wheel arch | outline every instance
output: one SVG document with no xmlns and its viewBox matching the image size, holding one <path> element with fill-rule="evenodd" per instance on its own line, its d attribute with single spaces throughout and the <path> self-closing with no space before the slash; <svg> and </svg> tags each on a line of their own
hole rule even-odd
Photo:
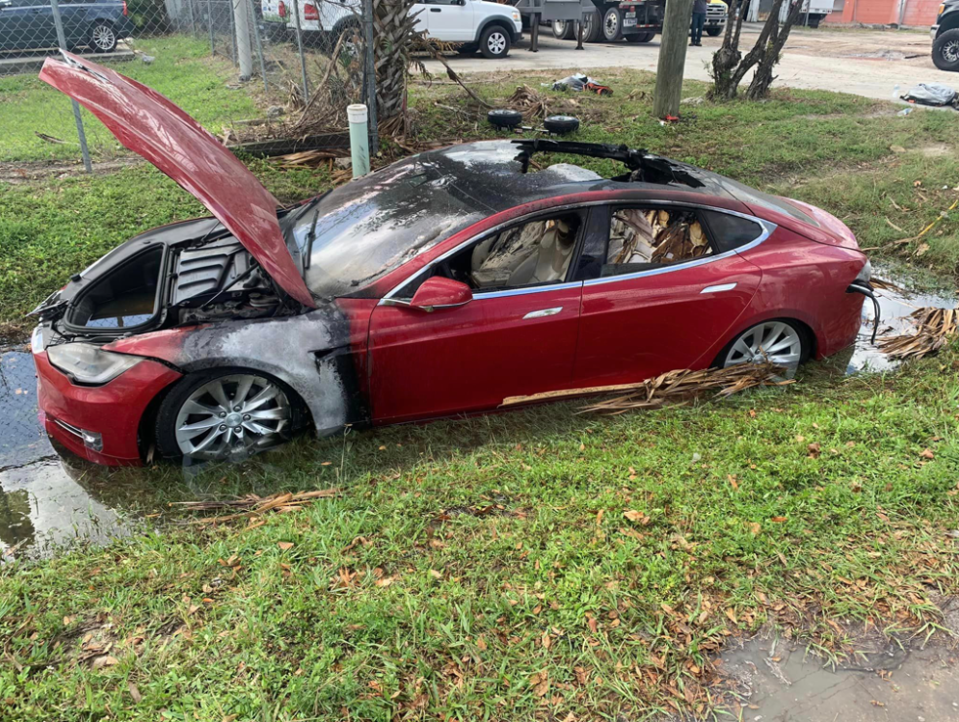
<svg viewBox="0 0 959 722">
<path fill-rule="evenodd" d="M 804 334 L 809 346 L 807 355 L 804 361 L 818 358 L 820 340 L 814 326 L 814 320 L 804 311 L 797 309 L 777 309 L 775 313 L 758 314 L 745 319 L 741 318 L 726 332 L 723 338 L 698 359 L 700 364 L 706 359 L 706 366 L 715 367 L 723 353 L 738 336 L 757 324 L 772 321 L 784 321 L 796 326 L 799 331 Z"/>
<path fill-rule="evenodd" d="M 959 29 L 959 10 L 954 10 L 954 11 L 947 13 L 941 18 L 936 37 L 940 36 L 944 33 L 950 30 Z"/>
<path fill-rule="evenodd" d="M 491 26 L 501 26 L 508 34 L 511 42 L 517 41 L 517 35 L 511 21 L 502 16 L 493 16 L 485 19 L 478 27 L 474 40 L 476 44 L 480 43 L 483 33 Z"/>
</svg>

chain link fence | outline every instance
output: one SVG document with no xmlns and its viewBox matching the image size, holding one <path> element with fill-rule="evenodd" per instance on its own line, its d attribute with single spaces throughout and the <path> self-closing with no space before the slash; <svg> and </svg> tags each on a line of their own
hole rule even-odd
<svg viewBox="0 0 959 722">
<path fill-rule="evenodd" d="M 371 130 L 375 129 L 375 86 L 373 79 L 373 0 L 0 0 L 0 123 L 6 130 L 0 140 L 0 162 L 56 161 L 95 164 L 130 156 L 97 119 L 36 77 L 46 57 L 59 57 L 61 48 L 111 68 L 157 90 L 186 111 L 229 146 L 253 155 L 273 155 L 320 149 L 335 155 L 345 155 L 349 146 L 346 106 L 365 101 L 371 110 Z"/>
</svg>

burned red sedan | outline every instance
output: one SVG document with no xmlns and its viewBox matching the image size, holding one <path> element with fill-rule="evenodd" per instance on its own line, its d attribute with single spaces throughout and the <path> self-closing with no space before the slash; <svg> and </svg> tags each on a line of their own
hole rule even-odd
<svg viewBox="0 0 959 722">
<path fill-rule="evenodd" d="M 103 464 L 137 464 L 153 446 L 164 457 L 226 458 L 268 446 L 306 425 L 325 435 L 349 425 L 379 425 L 495 409 L 509 396 L 643 380 L 666 370 L 769 360 L 788 366 L 834 353 L 855 341 L 870 269 L 852 234 L 841 222 L 818 208 L 763 194 L 710 172 L 627 147 L 539 140 L 477 142 L 418 154 L 292 208 L 282 208 L 239 161 L 188 116 L 160 95 L 112 71 L 67 54 L 64 61 L 48 60 L 40 76 L 96 113 L 127 147 L 145 157 L 202 201 L 213 215 L 148 231 L 107 254 L 42 303 L 33 342 L 42 418 L 49 433 L 79 455 Z M 622 167 L 608 179 L 573 164 L 559 163 L 537 171 L 530 158 L 543 151 L 602 158 Z"/>
</svg>

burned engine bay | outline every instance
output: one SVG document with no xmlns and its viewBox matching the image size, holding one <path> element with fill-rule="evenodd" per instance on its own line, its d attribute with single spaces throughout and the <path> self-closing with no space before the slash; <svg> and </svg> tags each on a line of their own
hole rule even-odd
<svg viewBox="0 0 959 722">
<path fill-rule="evenodd" d="M 218 222 L 208 218 L 189 221 L 157 229 L 130 240 L 105 256 L 82 273 L 73 276 L 69 284 L 46 300 L 35 312 L 44 321 L 52 321 L 57 331 L 67 337 L 108 338 L 227 319 L 251 319 L 299 313 L 300 306 L 281 292 L 248 251 Z"/>
</svg>

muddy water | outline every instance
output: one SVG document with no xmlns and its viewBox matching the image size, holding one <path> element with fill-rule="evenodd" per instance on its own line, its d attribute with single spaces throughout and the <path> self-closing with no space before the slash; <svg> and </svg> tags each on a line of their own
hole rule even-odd
<svg viewBox="0 0 959 722">
<path fill-rule="evenodd" d="M 128 531 L 132 524 L 91 496 L 82 484 L 88 474 L 105 473 L 86 468 L 75 461 L 58 455 L 40 426 L 37 417 L 35 370 L 31 354 L 20 350 L 0 352 L 0 556 L 5 560 L 41 555 L 77 540 L 100 542 Z"/>
<path fill-rule="evenodd" d="M 774 637 L 756 637 L 728 650 L 721 657 L 719 669 L 741 701 L 727 708 L 728 718 L 764 722 L 871 722 L 888 720 L 892 722 L 938 722 L 959 721 L 959 659 L 956 651 L 937 645 L 911 650 L 885 641 L 863 652 L 858 658 L 834 668 L 800 646 Z"/>
<path fill-rule="evenodd" d="M 881 321 L 878 336 L 906 333 L 913 329 L 909 317 L 917 308 L 928 307 L 953 308 L 957 305 L 956 294 L 947 292 L 935 293 L 908 290 L 908 280 L 883 272 L 882 277 L 888 279 L 901 286 L 903 290 L 878 289 L 876 295 L 880 304 Z M 874 311 L 872 302 L 866 298 L 863 308 L 862 326 L 855 346 L 851 351 L 846 370 L 849 374 L 861 372 L 882 372 L 894 369 L 900 363 L 882 354 L 871 342 L 874 323 Z"/>
</svg>

